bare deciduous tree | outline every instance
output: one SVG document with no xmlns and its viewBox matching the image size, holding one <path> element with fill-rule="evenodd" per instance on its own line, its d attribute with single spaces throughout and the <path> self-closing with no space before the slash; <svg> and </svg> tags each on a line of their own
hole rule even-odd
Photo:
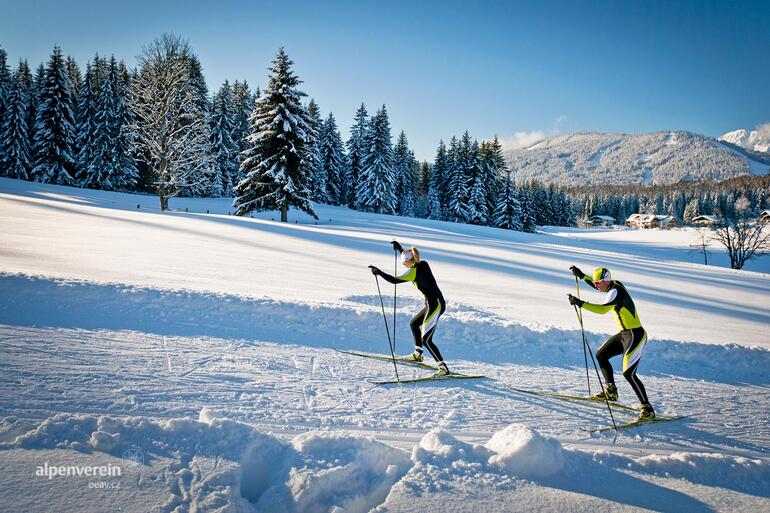
<svg viewBox="0 0 770 513">
<path fill-rule="evenodd" d="M 731 268 L 736 269 L 742 269 L 745 263 L 758 256 L 770 248 L 770 232 L 760 220 L 750 212 L 748 199 L 741 197 L 735 203 L 735 213 L 724 217 L 722 223 L 713 229 L 713 238 L 725 247 L 729 256 Z"/>
<path fill-rule="evenodd" d="M 191 50 L 188 42 L 174 35 L 165 34 L 145 47 L 139 58 L 139 69 L 131 88 L 130 104 L 135 121 L 133 128 L 136 132 L 141 150 L 155 176 L 162 211 L 168 209 L 169 198 L 184 191 L 201 187 L 212 171 L 213 163 L 207 150 L 209 129 L 205 115 L 198 104 L 190 73 Z"/>
</svg>

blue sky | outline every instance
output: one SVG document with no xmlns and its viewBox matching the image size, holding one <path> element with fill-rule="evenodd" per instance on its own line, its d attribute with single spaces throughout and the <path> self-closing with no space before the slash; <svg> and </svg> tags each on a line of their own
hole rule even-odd
<svg viewBox="0 0 770 513">
<path fill-rule="evenodd" d="M 371 112 L 384 102 L 388 108 L 394 133 L 404 129 L 419 159 L 432 160 L 438 141 L 467 130 L 480 139 L 496 135 L 512 143 L 533 134 L 549 135 L 573 131 L 610 131 L 635 132 L 682 129 L 714 136 L 739 128 L 751 129 L 770 120 L 770 2 L 652 1 L 424 2 L 370 1 L 348 2 L 221 1 L 217 2 L 137 0 L 131 2 L 38 0 L 0 1 L 0 42 L 13 64 L 23 56 L 34 66 L 47 59 L 55 43 L 83 64 L 96 53 L 114 54 L 132 66 L 142 46 L 165 31 L 185 35 L 200 57 L 210 88 L 216 88 L 225 80 L 246 79 L 252 87 L 266 82 L 266 69 L 279 46 L 284 46 L 294 61 L 305 91 L 318 102 L 324 114 L 333 111 L 346 139 L 355 109 L 364 101 Z"/>
</svg>

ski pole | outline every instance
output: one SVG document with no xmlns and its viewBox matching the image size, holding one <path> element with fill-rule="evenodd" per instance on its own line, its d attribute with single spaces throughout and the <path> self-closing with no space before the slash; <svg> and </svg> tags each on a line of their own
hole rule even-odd
<svg viewBox="0 0 770 513">
<path fill-rule="evenodd" d="M 604 384 L 599 374 L 598 368 L 592 352 L 588 344 L 583 324 L 582 317 L 580 310 L 575 304 L 574 307 L 580 324 L 582 337 L 585 350 L 586 348 L 591 356 L 597 377 L 598 380 L 603 391 L 605 389 Z M 613 427 L 617 434 L 617 427 L 609 402 L 605 392 L 604 397 L 612 423 Z"/>
<path fill-rule="evenodd" d="M 394 284 L 393 309 L 393 332 L 394 330 L 393 338 L 393 353 L 397 352 L 396 351 L 396 314 L 397 292 L 397 286 L 398 285 Z M 398 276 L 398 251 L 394 249 L 394 276 Z"/>
<path fill-rule="evenodd" d="M 381 304 L 381 307 L 387 335 L 393 363 L 397 381 L 400 381 L 396 364 L 394 350 L 389 333 L 389 329 L 385 312 L 383 300 L 379 284 L 378 276 L 375 275 L 375 279 L 377 286 L 378 293 Z"/>
<path fill-rule="evenodd" d="M 584 358 L 588 391 L 589 396 L 592 396 L 590 385 L 589 371 L 588 369 L 587 356 L 586 345 L 584 342 L 583 346 Z M 580 299 L 579 281 L 577 276 L 575 276 L 577 297 Z M 580 324 L 582 325 L 582 314 L 578 314 Z"/>
</svg>

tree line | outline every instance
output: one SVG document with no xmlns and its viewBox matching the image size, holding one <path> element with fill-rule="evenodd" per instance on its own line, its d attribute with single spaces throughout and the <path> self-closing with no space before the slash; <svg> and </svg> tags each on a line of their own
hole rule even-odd
<svg viewBox="0 0 770 513">
<path fill-rule="evenodd" d="M 714 215 L 726 218 L 731 218 L 737 215 L 756 217 L 761 210 L 770 208 L 770 176 L 766 175 L 756 176 L 746 175 L 721 181 L 683 181 L 675 184 L 663 186 L 643 186 L 637 185 L 570 188 L 566 191 L 572 202 L 579 209 L 576 215 L 580 218 L 588 218 L 594 215 L 609 215 L 621 223 L 631 215 L 637 213 L 671 215 L 684 224 L 691 224 L 693 219 L 700 215 Z"/>
<path fill-rule="evenodd" d="M 0 47 L 0 176 L 41 182 L 116 191 L 157 193 L 163 210 L 172 196 L 233 196 L 236 213 L 293 206 L 312 211 L 311 201 L 346 206 L 362 211 L 420 217 L 531 231 L 539 224 L 570 224 L 572 209 L 567 195 L 558 190 L 535 182 L 515 184 L 513 171 L 506 167 L 499 140 L 477 142 L 468 132 L 439 144 L 434 163 L 417 162 L 403 130 L 393 139 L 386 105 L 370 114 L 364 104 L 357 109 L 348 139 L 344 142 L 333 113 L 323 116 L 314 99 L 305 104 L 291 60 L 281 48 L 273 61 L 265 91 L 251 91 L 246 81 L 226 81 L 210 95 L 200 61 L 186 40 L 166 33 L 144 48 L 133 70 L 115 58 L 96 55 L 83 69 L 56 46 L 46 64 L 40 64 L 33 75 L 25 59 L 12 71 L 8 65 L 6 52 Z M 276 203 L 276 191 L 281 188 L 297 197 L 288 202 Z"/>
</svg>

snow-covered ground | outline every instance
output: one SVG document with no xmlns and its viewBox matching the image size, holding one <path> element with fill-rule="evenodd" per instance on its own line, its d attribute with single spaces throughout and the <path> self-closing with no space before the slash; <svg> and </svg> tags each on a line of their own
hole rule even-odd
<svg viewBox="0 0 770 513">
<path fill-rule="evenodd" d="M 762 257 L 744 271 L 730 271 L 718 246 L 709 248 L 709 267 L 689 247 L 697 233 L 687 229 L 667 231 L 549 229 L 534 234 L 354 212 L 342 208 L 319 206 L 319 224 L 292 211 L 289 225 L 272 221 L 269 212 L 252 219 L 229 217 L 229 199 L 172 199 L 173 212 L 159 213 L 155 197 L 101 192 L 0 179 L 0 433 L 0 500 L 14 511 L 406 511 L 767 511 L 770 507 L 770 305 L 770 257 Z M 576 287 L 567 267 L 574 263 L 586 270 L 603 264 L 630 288 L 651 338 L 639 371 L 659 415 L 687 415 L 686 420 L 594 435 L 588 430 L 610 423 L 605 405 L 523 395 L 518 389 L 587 394 L 580 331 L 565 295 Z M 376 387 L 368 381 L 393 377 L 393 365 L 337 353 L 333 348 L 388 352 L 377 288 L 365 265 L 372 263 L 392 272 L 394 258 L 387 242 L 392 238 L 421 247 L 448 299 L 436 338 L 453 371 L 484 374 L 485 380 Z M 407 320 L 421 305 L 415 289 L 399 289 L 396 336 L 398 353 L 409 353 Z M 35 476 L 45 466 L 120 466 L 123 475 L 106 478 Z M 615 329 L 611 317 L 584 315 L 593 350 Z M 635 405 L 632 389 L 618 376 L 622 404 Z M 381 283 L 390 320 L 393 289 Z M 635 413 L 614 408 L 616 421 L 630 421 Z M 403 367 L 402 378 L 427 372 Z"/>
</svg>

